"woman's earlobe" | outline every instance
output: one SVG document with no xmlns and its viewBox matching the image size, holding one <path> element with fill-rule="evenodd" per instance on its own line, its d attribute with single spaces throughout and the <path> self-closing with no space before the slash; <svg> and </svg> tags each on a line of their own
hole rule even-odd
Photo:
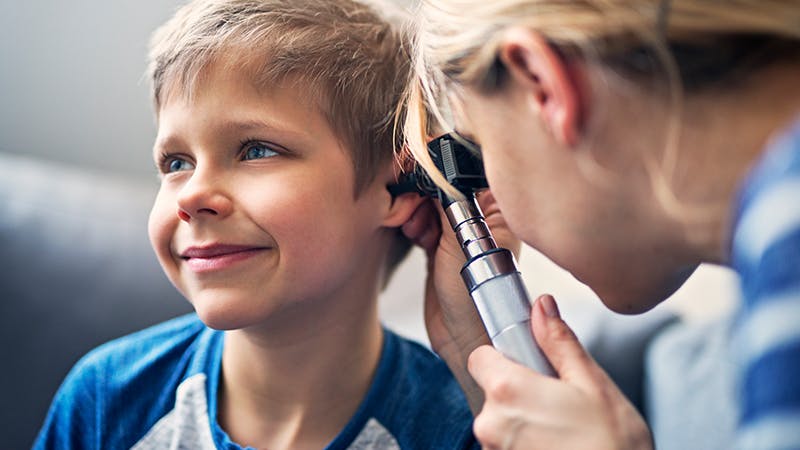
<svg viewBox="0 0 800 450">
<path fill-rule="evenodd" d="M 580 92 L 567 63 L 557 50 L 540 35 L 528 29 L 518 27 L 507 30 L 500 44 L 498 57 L 508 73 L 509 81 L 515 83 L 525 91 L 540 113 L 545 124 L 557 141 L 567 146 L 572 146 L 577 143 L 580 124 Z"/>
</svg>

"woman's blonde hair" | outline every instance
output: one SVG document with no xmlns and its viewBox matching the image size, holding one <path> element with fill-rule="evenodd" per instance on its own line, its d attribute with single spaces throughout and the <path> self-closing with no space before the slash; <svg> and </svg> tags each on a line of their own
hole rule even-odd
<svg viewBox="0 0 800 450">
<path fill-rule="evenodd" d="M 405 124 L 407 143 L 418 162 L 427 168 L 434 168 L 425 148 L 425 141 L 436 130 L 452 130 L 452 111 L 460 106 L 454 101 L 465 86 L 489 92 L 503 84 L 504 70 L 497 57 L 499 40 L 503 31 L 511 27 L 525 27 L 541 35 L 554 49 L 567 58 L 576 57 L 601 64 L 628 80 L 654 83 L 652 87 L 667 86 L 663 90 L 671 106 L 674 120 L 670 120 L 662 169 L 673 164 L 679 130 L 677 116 L 684 93 L 735 80 L 766 64 L 800 56 L 800 2 L 793 0 L 421 0 L 414 55 L 415 78 L 409 86 L 406 96 L 407 110 Z M 655 188 L 662 200 L 669 202 L 667 189 L 662 185 Z M 439 185 L 445 187 L 446 181 L 434 170 L 428 170 Z"/>
</svg>

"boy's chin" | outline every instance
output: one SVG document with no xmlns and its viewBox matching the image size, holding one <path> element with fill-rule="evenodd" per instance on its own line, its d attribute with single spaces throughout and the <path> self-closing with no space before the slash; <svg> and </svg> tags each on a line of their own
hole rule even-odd
<svg viewBox="0 0 800 450">
<path fill-rule="evenodd" d="M 200 299 L 200 301 L 191 301 L 199 318 L 204 324 L 210 328 L 223 331 L 240 329 L 250 327 L 258 321 L 252 311 L 248 311 L 240 307 L 242 305 L 229 304 L 224 301 L 217 300 L 210 302 L 205 302 Z"/>
<path fill-rule="evenodd" d="M 201 309 L 195 308 L 195 310 L 200 320 L 208 327 L 216 330 L 225 331 L 238 329 L 248 325 L 242 322 L 239 317 L 232 317 L 231 315 L 212 311 L 202 308 Z"/>
</svg>

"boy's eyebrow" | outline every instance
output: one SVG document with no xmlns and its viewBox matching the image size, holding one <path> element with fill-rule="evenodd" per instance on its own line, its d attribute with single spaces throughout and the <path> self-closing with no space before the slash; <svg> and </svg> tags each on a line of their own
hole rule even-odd
<svg viewBox="0 0 800 450">
<path fill-rule="evenodd" d="M 245 120 L 235 120 L 227 121 L 220 127 L 230 131 L 242 132 L 263 129 L 293 136 L 300 136 L 306 133 L 287 127 L 261 120 L 255 119 L 249 119 Z"/>
<path fill-rule="evenodd" d="M 153 149 L 157 160 L 158 158 L 158 154 L 161 149 L 176 147 L 180 145 L 182 141 L 178 136 L 172 135 L 167 135 L 169 136 L 159 137 L 158 135 L 153 145 Z"/>
<path fill-rule="evenodd" d="M 274 124 L 266 121 L 255 119 L 248 119 L 246 120 L 234 120 L 226 121 L 218 126 L 218 131 L 225 133 L 240 133 L 258 130 L 267 130 L 286 138 L 300 138 L 307 134 L 303 131 L 296 130 Z M 156 151 L 163 148 L 177 147 L 183 144 L 183 140 L 177 135 L 170 134 L 156 140 L 153 147 Z"/>
</svg>

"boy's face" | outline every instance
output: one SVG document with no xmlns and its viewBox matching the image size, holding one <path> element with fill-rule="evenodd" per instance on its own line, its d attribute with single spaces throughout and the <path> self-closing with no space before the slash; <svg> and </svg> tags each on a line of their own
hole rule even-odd
<svg viewBox="0 0 800 450">
<path fill-rule="evenodd" d="M 315 300 L 346 301 L 371 290 L 383 258 L 391 238 L 386 227 L 386 215 L 393 202 L 385 188 L 390 167 L 354 199 L 354 170 L 350 157 L 320 113 L 294 94 L 296 88 L 255 89 L 246 74 L 209 70 L 190 101 L 177 94 L 167 98 L 159 110 L 158 131 L 154 153 L 163 180 L 148 223 L 151 242 L 168 277 L 190 301 L 206 325 L 221 329 L 241 328 L 261 323 L 279 311 L 287 311 Z"/>
</svg>

